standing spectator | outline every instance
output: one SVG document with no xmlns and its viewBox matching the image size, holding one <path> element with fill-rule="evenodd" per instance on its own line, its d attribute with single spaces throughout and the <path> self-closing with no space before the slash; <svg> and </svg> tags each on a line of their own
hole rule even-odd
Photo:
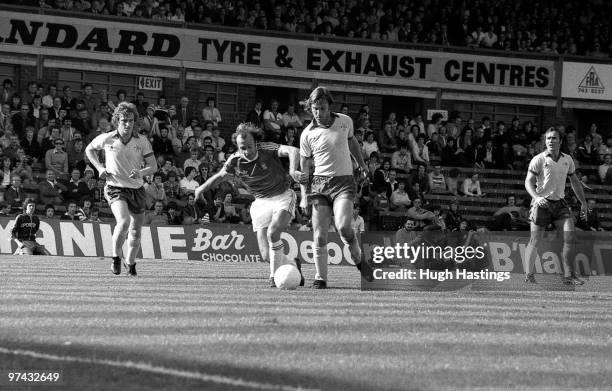
<svg viewBox="0 0 612 391">
<path fill-rule="evenodd" d="M 598 152 L 592 142 L 592 137 L 590 134 L 586 134 L 583 142 L 578 146 L 577 153 L 577 160 L 581 163 L 589 165 L 597 164 L 599 157 Z"/>
<path fill-rule="evenodd" d="M 10 79 L 4 79 L 2 89 L 0 93 L 0 103 L 4 104 L 5 103 L 9 103 L 10 105 L 10 100 L 12 96 L 14 93 L 14 85 L 12 80 Z"/>
<path fill-rule="evenodd" d="M 432 119 L 430 123 L 428 124 L 427 129 L 427 138 L 431 138 L 432 133 L 436 132 L 439 133 L 439 130 L 442 124 L 443 119 L 443 115 L 440 113 L 435 113 L 432 115 Z"/>
<path fill-rule="evenodd" d="M 164 124 L 160 124 L 158 130 L 153 130 L 152 134 L 153 136 L 152 145 L 155 156 L 159 157 L 160 156 L 168 157 L 174 155 L 174 150 L 172 145 L 172 141 L 169 137 L 169 129 Z"/>
<path fill-rule="evenodd" d="M 214 97 L 209 97 L 206 102 L 207 102 L 207 106 L 203 108 L 202 112 L 202 116 L 205 121 L 212 121 L 214 126 L 219 126 L 219 124 L 222 120 L 220 112 L 216 106 L 216 101 Z"/>
<path fill-rule="evenodd" d="M 392 123 L 388 121 L 384 125 L 383 131 L 381 131 L 379 135 L 380 144 L 380 148 L 381 152 L 386 153 L 392 153 L 396 151 L 397 147 L 395 135 L 393 131 Z"/>
<path fill-rule="evenodd" d="M 13 175 L 12 180 L 10 186 L 6 187 L 4 194 L 4 202 L 14 211 L 19 210 L 25 197 L 24 191 L 22 187 L 22 182 L 21 177 L 17 175 Z"/>
<path fill-rule="evenodd" d="M 178 122 L 183 128 L 188 126 L 189 122 L 194 116 L 192 111 L 189 105 L 189 100 L 187 96 L 181 97 L 179 107 L 177 108 L 177 112 L 176 117 L 177 115 Z M 220 118 L 220 114 L 219 117 Z"/>
<path fill-rule="evenodd" d="M 20 111 L 14 115 L 13 115 L 11 120 L 12 122 L 13 132 L 20 138 L 24 136 L 26 128 L 35 125 L 35 118 L 31 115 L 30 110 L 30 106 L 26 103 L 20 104 Z"/>
<path fill-rule="evenodd" d="M 3 132 L 12 131 L 13 127 L 12 122 L 12 118 L 10 109 L 10 105 L 6 103 L 2 103 L 4 104 L 1 104 L 0 117 L 0 132 Z"/>
<path fill-rule="evenodd" d="M 54 141 L 55 148 L 47 151 L 45 155 L 45 165 L 47 169 L 53 171 L 56 177 L 62 179 L 62 178 L 66 179 L 68 176 L 68 155 L 63 151 L 64 142 L 59 138 Z"/>
<path fill-rule="evenodd" d="M 358 204 L 355 204 L 353 210 L 352 222 L 351 223 L 352 227 L 358 238 L 360 238 L 360 235 L 364 233 L 365 231 L 365 223 L 363 217 L 360 216 L 359 211 L 360 213 L 360 208 Z"/>
<path fill-rule="evenodd" d="M 83 102 L 86 110 L 89 114 L 91 117 L 99 106 L 100 100 L 93 95 L 93 86 L 89 83 L 85 83 L 82 88 L 82 93 L 80 98 Z"/>
<path fill-rule="evenodd" d="M 48 109 L 50 109 L 54 104 L 54 99 L 57 95 L 57 86 L 54 84 L 50 84 L 47 88 L 47 95 L 45 95 L 42 99 L 42 105 Z"/>
<path fill-rule="evenodd" d="M 256 127 L 261 129 L 263 125 L 263 114 L 262 109 L 263 105 L 263 101 L 259 99 L 257 99 L 255 103 L 254 108 L 247 114 L 246 121 L 251 123 Z"/>
</svg>

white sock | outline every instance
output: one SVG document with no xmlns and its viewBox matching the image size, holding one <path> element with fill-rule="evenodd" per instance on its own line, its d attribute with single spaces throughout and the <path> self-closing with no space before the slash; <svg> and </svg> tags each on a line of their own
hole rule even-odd
<svg viewBox="0 0 612 391">
<path fill-rule="evenodd" d="M 323 248 L 316 245 L 313 246 L 314 259 L 316 270 L 315 280 L 322 280 L 327 281 L 328 275 L 328 258 L 327 245 Z"/>
<path fill-rule="evenodd" d="M 282 240 L 279 241 L 269 244 L 270 269 L 273 276 L 277 268 L 283 264 L 284 264 L 285 255 L 284 252 L 284 244 Z"/>
</svg>

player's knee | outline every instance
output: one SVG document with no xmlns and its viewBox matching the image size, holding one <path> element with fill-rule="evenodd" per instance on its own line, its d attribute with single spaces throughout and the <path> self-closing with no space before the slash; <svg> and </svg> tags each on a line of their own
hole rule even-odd
<svg viewBox="0 0 612 391">
<path fill-rule="evenodd" d="M 314 245 L 320 247 L 322 247 L 326 245 L 327 243 L 327 236 L 321 233 L 317 234 L 316 232 L 313 237 Z"/>
<path fill-rule="evenodd" d="M 124 232 L 128 231 L 129 225 L 129 220 L 118 220 L 116 223 L 116 228 L 114 229 L 118 229 L 120 232 Z"/>
<path fill-rule="evenodd" d="M 279 240 L 280 240 L 281 230 L 279 226 L 277 225 L 270 225 L 268 228 L 266 235 L 269 243 L 275 242 Z"/>
<path fill-rule="evenodd" d="M 130 226 L 129 235 L 130 237 L 135 240 L 140 240 L 141 236 L 141 228 L 131 227 Z"/>
<path fill-rule="evenodd" d="M 355 237 L 353 229 L 350 227 L 341 227 L 339 231 L 339 234 L 343 243 L 348 244 L 352 243 L 353 242 Z"/>
</svg>

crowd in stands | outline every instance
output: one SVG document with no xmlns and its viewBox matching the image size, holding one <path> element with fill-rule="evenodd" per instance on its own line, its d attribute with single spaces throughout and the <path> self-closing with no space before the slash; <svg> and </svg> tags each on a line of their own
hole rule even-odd
<svg viewBox="0 0 612 391">
<path fill-rule="evenodd" d="M 219 170 L 229 155 L 236 151 L 235 138 L 227 128 L 228 140 L 221 135 L 224 114 L 219 111 L 214 97 L 209 98 L 201 111 L 185 96 L 174 105 L 161 94 L 155 102 L 145 102 L 140 92 L 131 100 L 122 89 L 111 96 L 104 91 L 95 91 L 89 83 L 74 93 L 69 86 L 45 85 L 30 81 L 25 91 L 15 92 L 12 80 L 5 79 L 0 96 L 0 214 L 16 213 L 25 196 L 35 196 L 47 217 L 54 216 L 59 205 L 69 206 L 59 214 L 62 219 L 99 221 L 101 209 L 107 208 L 103 194 L 104 182 L 87 162 L 84 152 L 85 146 L 96 136 L 111 130 L 111 112 L 119 102 L 130 99 L 141 112 L 135 130 L 150 139 L 160 170 L 146 181 L 147 224 L 167 224 L 250 223 L 248 208 L 253 198 L 239 179 L 230 176 L 201 200 L 193 199 L 196 188 Z M 384 216 L 392 214 L 413 220 L 417 229 L 437 229 L 458 230 L 463 224 L 475 229 L 477 225 L 462 218 L 457 202 L 438 206 L 429 203 L 427 195 L 451 195 L 457 201 L 471 197 L 484 197 L 479 174 L 480 169 L 525 170 L 531 158 L 545 149 L 542 130 L 532 123 L 516 117 L 507 125 L 502 121 L 492 122 L 489 117 L 463 119 L 461 113 L 452 112 L 446 122 L 438 112 L 427 122 L 420 113 L 399 116 L 391 112 L 377 131 L 370 121 L 369 105 L 362 105 L 354 119 L 355 134 L 371 174 L 359 185 L 356 202 L 365 230 L 395 229 L 384 224 Z M 612 135 L 601 134 L 594 123 L 587 134 L 579 141 L 574 127 L 557 126 L 564 139 L 562 150 L 573 156 L 579 167 L 598 167 L 589 174 L 580 175 L 583 183 L 612 184 Z M 265 140 L 298 147 L 301 130 L 310 122 L 311 116 L 299 105 L 272 100 L 266 105 L 259 99 L 245 119 L 264 129 Z M 492 217 L 488 229 L 525 229 L 527 201 L 515 199 Z M 308 219 L 297 213 L 293 228 L 309 229 Z M 348 115 L 349 106 L 342 104 L 335 109 Z M 596 217 L 595 229 L 601 228 Z"/>
<path fill-rule="evenodd" d="M 332 37 L 343 37 L 449 46 L 463 46 L 490 49 L 576 55 L 607 58 L 612 52 L 612 40 L 609 17 L 612 13 L 612 3 L 600 0 L 539 1 L 534 3 L 526 0 L 465 1 L 449 0 L 411 0 L 393 1 L 349 0 L 308 2 L 304 0 L 269 1 L 189 0 L 162 1 L 154 0 L 130 0 L 126 1 L 102 0 L 6 0 L 2 2 L 88 13 L 194 23 L 230 26 L 244 28 L 314 34 Z"/>
</svg>

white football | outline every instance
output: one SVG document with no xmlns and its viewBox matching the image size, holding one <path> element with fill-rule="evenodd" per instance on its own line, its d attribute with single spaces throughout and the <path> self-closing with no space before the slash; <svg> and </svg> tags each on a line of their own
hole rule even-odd
<svg viewBox="0 0 612 391">
<path fill-rule="evenodd" d="M 274 280 L 277 288 L 285 290 L 295 290 L 299 285 L 301 280 L 301 276 L 296 266 L 290 264 L 286 264 L 279 267 L 276 271 L 274 275 Z"/>
</svg>

